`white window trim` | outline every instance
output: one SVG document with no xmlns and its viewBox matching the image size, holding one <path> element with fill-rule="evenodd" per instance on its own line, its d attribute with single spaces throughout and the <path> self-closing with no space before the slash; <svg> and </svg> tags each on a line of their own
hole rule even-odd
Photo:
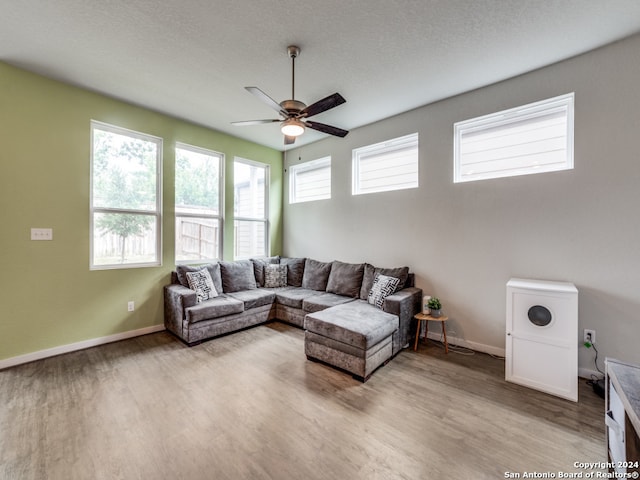
<svg viewBox="0 0 640 480">
<path fill-rule="evenodd" d="M 264 218 L 249 217 L 235 216 L 235 204 L 234 207 L 234 221 L 242 221 L 263 222 L 265 225 L 265 240 L 265 256 L 270 256 L 271 249 L 270 246 L 270 233 L 269 210 L 270 184 L 270 165 L 263 163 L 239 157 L 234 157 L 234 163 L 241 163 L 265 169 L 265 186 L 264 191 L 265 197 L 264 202 Z M 251 257 L 236 257 L 234 253 L 234 260 L 246 259 Z M 235 244 L 236 238 L 234 234 L 234 252 L 236 251 Z M 235 188 L 235 177 L 234 179 L 234 190 Z"/>
<path fill-rule="evenodd" d="M 94 120 L 90 120 L 90 219 L 89 223 L 90 233 L 90 270 L 108 270 L 153 267 L 162 266 L 163 251 L 162 246 L 163 231 L 162 218 L 162 184 L 163 174 L 162 170 L 163 160 L 163 138 Z M 93 202 L 94 137 L 94 129 L 102 130 L 143 140 L 157 143 L 156 174 L 156 211 L 94 207 Z M 156 254 L 157 260 L 153 262 L 118 264 L 94 265 L 94 219 L 95 213 L 118 213 L 147 215 L 156 217 Z"/>
<path fill-rule="evenodd" d="M 370 145 L 357 148 L 352 150 L 352 194 L 357 195 L 386 192 L 417 188 L 419 187 L 419 158 L 418 158 L 415 182 L 409 186 L 398 188 L 385 188 L 368 191 L 361 189 L 360 184 L 360 158 L 372 153 L 378 153 L 382 154 L 396 150 L 409 148 L 415 145 L 416 151 L 416 155 L 419 155 L 419 134 L 417 132 L 411 134 Z"/>
<path fill-rule="evenodd" d="M 573 169 L 574 165 L 574 113 L 575 93 L 567 94 L 475 118 L 455 123 L 454 128 L 454 183 L 506 177 Z M 566 161 L 562 164 L 554 164 L 550 166 L 520 168 L 516 170 L 507 170 L 489 174 L 463 175 L 461 164 L 461 137 L 465 134 L 511 124 L 515 120 L 524 120 L 537 117 L 542 113 L 549 113 L 566 110 L 567 127 L 566 138 Z"/>
<path fill-rule="evenodd" d="M 289 203 L 292 204 L 331 199 L 331 156 L 325 157 L 310 161 L 295 165 L 289 166 Z M 296 194 L 297 184 L 297 173 L 304 173 L 319 169 L 329 168 L 329 192 L 320 196 L 315 196 L 314 198 L 298 199 Z"/>
<path fill-rule="evenodd" d="M 195 263 L 207 263 L 210 261 L 216 261 L 222 259 L 224 236 L 224 198 L 225 200 L 224 187 L 225 184 L 224 179 L 225 155 L 220 152 L 180 142 L 176 142 L 174 152 L 178 148 L 205 155 L 214 155 L 219 156 L 220 160 L 219 171 L 219 197 L 218 201 L 219 207 L 219 211 L 217 215 L 211 214 L 189 214 L 183 213 L 179 214 L 174 211 L 174 225 L 176 217 L 210 218 L 219 220 L 218 242 L 220 258 L 212 259 L 202 259 Z M 193 261 L 185 260 L 176 260 L 174 264 L 178 265 L 193 264 Z M 175 248 L 175 239 L 174 246 Z M 175 259 L 175 251 L 174 256 Z"/>
</svg>

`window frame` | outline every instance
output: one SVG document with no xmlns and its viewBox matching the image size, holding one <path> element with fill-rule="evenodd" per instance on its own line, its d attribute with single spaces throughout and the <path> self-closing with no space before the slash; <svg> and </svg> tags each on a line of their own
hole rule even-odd
<svg viewBox="0 0 640 480">
<path fill-rule="evenodd" d="M 331 180 L 331 174 L 332 160 L 330 155 L 324 157 L 298 164 L 289 166 L 289 204 L 303 203 L 331 199 L 331 189 L 332 185 Z M 312 198 L 300 199 L 297 198 L 298 174 L 311 172 L 315 170 L 320 170 L 328 167 L 328 180 L 329 182 L 328 193 L 324 193 L 320 196 L 316 196 Z"/>
<path fill-rule="evenodd" d="M 271 251 L 270 246 L 270 233 L 269 210 L 270 186 L 270 165 L 268 164 L 240 157 L 234 157 L 234 241 L 234 260 L 248 259 L 257 256 L 252 254 L 248 256 L 237 256 L 238 250 L 236 222 L 249 222 L 264 223 L 264 255 L 269 256 Z M 235 170 L 236 162 L 254 167 L 264 169 L 264 213 L 263 218 L 238 216 L 236 215 L 235 194 L 236 185 Z"/>
<path fill-rule="evenodd" d="M 162 194 L 163 138 L 141 132 L 95 120 L 90 120 L 90 190 L 89 194 L 90 210 L 89 230 L 90 242 L 90 270 L 108 270 L 153 267 L 162 266 L 162 259 L 163 255 L 162 244 L 163 233 L 162 210 L 163 203 Z M 95 144 L 94 133 L 96 129 L 149 142 L 156 143 L 156 207 L 154 211 L 148 210 L 102 207 L 94 207 L 94 148 Z M 156 223 L 155 238 L 155 260 L 150 262 L 144 262 L 117 264 L 94 264 L 95 242 L 95 213 L 106 213 L 144 215 L 153 217 Z"/>
<path fill-rule="evenodd" d="M 566 94 L 478 117 L 454 123 L 454 170 L 453 183 L 459 183 L 524 175 L 557 171 L 570 170 L 574 168 L 574 122 L 575 92 Z M 479 132 L 493 128 L 498 128 L 542 116 L 562 111 L 566 109 L 566 133 L 565 137 L 566 159 L 561 163 L 557 162 L 546 165 L 532 165 L 507 170 L 503 169 L 491 173 L 463 174 L 461 141 L 464 134 Z"/>
<path fill-rule="evenodd" d="M 352 195 L 358 195 L 396 191 L 419 188 L 419 174 L 420 168 L 419 163 L 419 132 L 416 132 L 366 146 L 356 148 L 352 150 Z M 404 150 L 415 147 L 415 163 L 416 169 L 414 182 L 408 185 L 395 188 L 389 188 L 365 189 L 360 185 L 361 163 L 363 157 L 375 154 L 385 155 L 391 152 Z"/>
<path fill-rule="evenodd" d="M 222 258 L 224 235 L 224 175 L 225 157 L 224 153 L 209 149 L 181 142 L 176 142 L 174 148 L 174 166 L 177 160 L 177 150 L 181 149 L 204 155 L 218 157 L 219 161 L 218 170 L 219 175 L 218 182 L 218 214 L 179 213 L 176 211 L 175 196 L 174 197 L 174 217 L 176 229 L 174 243 L 174 260 L 176 265 L 218 262 Z M 178 244 L 177 239 L 177 221 L 178 217 L 203 218 L 210 218 L 218 221 L 218 238 L 216 239 L 218 247 L 218 257 L 193 260 L 178 260 L 177 249 Z M 174 190 L 177 179 L 177 172 L 174 177 Z"/>
</svg>

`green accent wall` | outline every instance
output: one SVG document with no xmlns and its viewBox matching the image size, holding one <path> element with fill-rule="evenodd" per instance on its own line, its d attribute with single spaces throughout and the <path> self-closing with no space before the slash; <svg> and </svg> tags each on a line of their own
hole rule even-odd
<svg viewBox="0 0 640 480">
<path fill-rule="evenodd" d="M 170 281 L 170 273 L 174 268 L 174 148 L 177 141 L 217 151 L 225 154 L 225 223 L 231 227 L 224 230 L 223 259 L 233 259 L 233 163 L 235 156 L 270 164 L 270 236 L 271 254 L 282 254 L 282 152 L 124 102 L 27 72 L 0 61 L 0 254 L 0 360 L 83 341 L 163 324 L 163 286 Z M 159 267 L 89 271 L 89 232 L 90 124 L 92 119 L 157 136 L 163 138 L 163 265 Z M 53 241 L 30 241 L 30 228 L 53 228 Z M 127 312 L 128 300 L 135 300 L 135 312 Z"/>
</svg>

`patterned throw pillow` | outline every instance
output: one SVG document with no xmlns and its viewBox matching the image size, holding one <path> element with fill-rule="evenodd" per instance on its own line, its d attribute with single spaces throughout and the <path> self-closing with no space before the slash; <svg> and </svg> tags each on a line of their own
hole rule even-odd
<svg viewBox="0 0 640 480">
<path fill-rule="evenodd" d="M 368 296 L 368 303 L 374 305 L 379 308 L 382 309 L 386 297 L 394 293 L 400 282 L 400 279 L 380 274 L 378 274 L 375 278 L 371 289 Z"/>
<path fill-rule="evenodd" d="M 215 288 L 209 271 L 205 268 L 194 272 L 186 272 L 186 275 L 189 286 L 189 288 L 195 291 L 197 295 L 197 302 L 199 303 L 206 300 L 217 297 L 218 293 Z"/>
<path fill-rule="evenodd" d="M 286 265 L 269 264 L 264 266 L 264 284 L 265 288 L 272 288 L 283 287 L 287 285 L 287 272 L 288 270 Z"/>
</svg>

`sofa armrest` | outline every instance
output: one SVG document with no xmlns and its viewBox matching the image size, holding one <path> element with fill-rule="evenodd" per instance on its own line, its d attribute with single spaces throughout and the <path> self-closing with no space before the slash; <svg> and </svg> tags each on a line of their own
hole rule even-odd
<svg viewBox="0 0 640 480">
<path fill-rule="evenodd" d="M 400 349 L 404 348 L 410 343 L 412 334 L 411 328 L 414 315 L 420 311 L 422 296 L 422 289 L 414 287 L 409 287 L 401 290 L 387 297 L 384 302 L 383 307 L 384 311 L 398 316 L 399 320 L 399 331 L 397 336 L 394 340 L 393 353 L 397 353 Z"/>
<path fill-rule="evenodd" d="M 185 310 L 189 307 L 196 305 L 197 301 L 197 297 L 196 292 L 179 284 L 172 284 L 164 286 L 164 320 L 166 328 L 183 339 L 183 321 L 185 318 Z"/>
</svg>

